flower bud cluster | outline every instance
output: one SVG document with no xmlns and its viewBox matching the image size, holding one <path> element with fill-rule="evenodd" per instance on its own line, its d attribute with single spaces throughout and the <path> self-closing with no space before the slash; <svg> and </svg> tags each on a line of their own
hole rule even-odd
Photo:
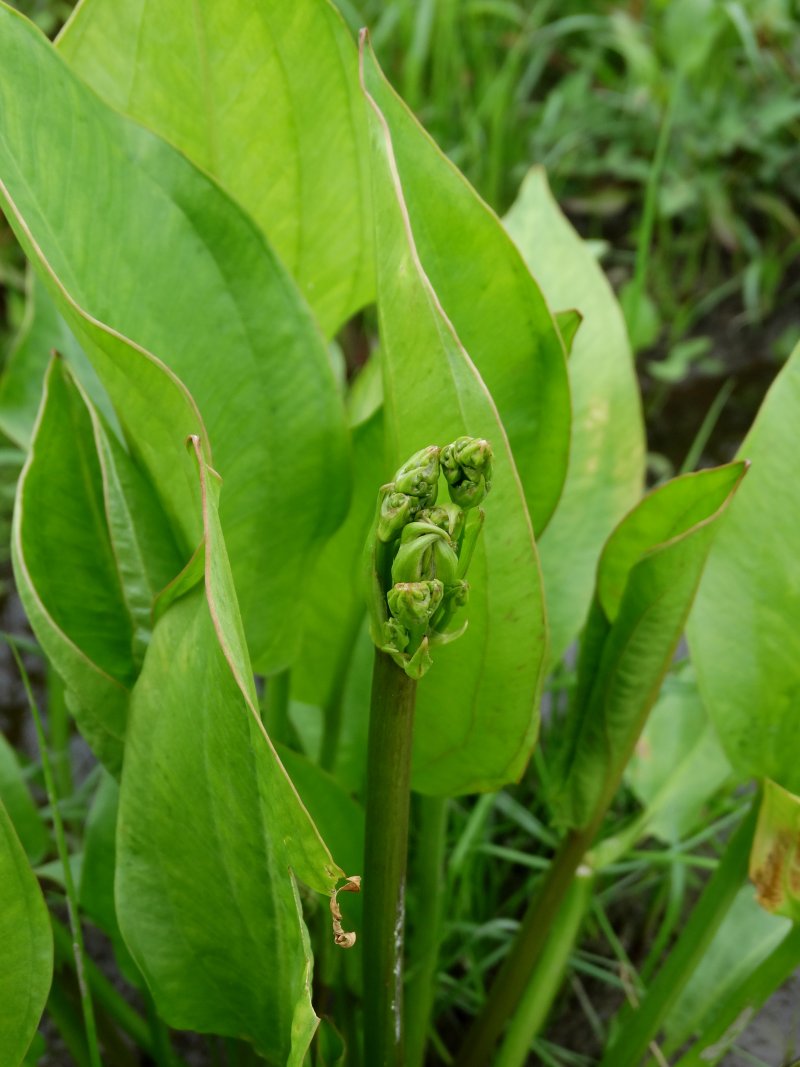
<svg viewBox="0 0 800 1067">
<path fill-rule="evenodd" d="M 442 449 L 434 445 L 417 452 L 399 468 L 393 481 L 380 490 L 372 553 L 372 581 L 377 584 L 373 628 L 376 643 L 413 677 L 420 678 L 431 664 L 430 645 L 456 639 L 467 626 L 453 632 L 448 629 L 454 613 L 467 604 L 469 586 L 464 577 L 483 521 L 483 512 L 477 507 L 491 488 L 492 450 L 486 440 L 463 437 Z M 437 504 L 440 473 L 444 474 L 452 503 Z"/>
</svg>

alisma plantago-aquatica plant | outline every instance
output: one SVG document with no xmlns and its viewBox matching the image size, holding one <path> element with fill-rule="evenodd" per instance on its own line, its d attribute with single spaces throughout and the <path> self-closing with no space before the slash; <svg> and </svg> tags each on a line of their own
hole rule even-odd
<svg viewBox="0 0 800 1067">
<path fill-rule="evenodd" d="M 328 0 L 182 5 L 82 0 L 54 47 L 20 14 L 0 5 L 0 203 L 30 262 L 29 307 L 0 384 L 0 426 L 25 456 L 16 499 L 11 547 L 17 587 L 52 680 L 48 712 L 52 809 L 71 795 L 67 741 L 72 720 L 99 761 L 87 822 L 65 820 L 58 847 L 83 856 L 80 879 L 50 882 L 55 841 L 10 746 L 0 747 L 0 1047 L 10 1067 L 22 1064 L 44 1010 L 86 1059 L 117 1047 L 121 1030 L 161 1066 L 171 1062 L 169 1027 L 220 1036 L 272 1064 L 436 1062 L 524 1064 L 549 1013 L 586 914 L 605 915 L 593 890 L 649 834 L 678 853 L 717 795 L 727 795 L 740 824 L 676 946 L 665 911 L 655 955 L 605 1040 L 606 1062 L 634 1066 L 657 1040 L 696 1063 L 724 1056 L 727 1021 L 753 1009 L 800 959 L 792 869 L 800 783 L 793 715 L 798 679 L 797 446 L 800 354 L 786 363 L 742 449 L 742 460 L 675 479 L 642 498 L 644 446 L 639 402 L 621 314 L 596 262 L 551 200 L 542 171 L 532 170 L 502 223 L 426 135 L 383 76 L 364 34 L 359 47 Z M 439 981 L 448 905 L 461 906 L 442 874 L 456 797 L 499 792 L 522 778 L 553 824 L 540 833 L 552 855 L 518 927 L 484 990 L 481 969 L 462 982 L 463 960 Z M 104 931 L 150 1018 L 124 1001 L 48 913 L 67 894 L 72 914 Z M 357 377 L 343 376 L 335 337 L 356 312 L 374 304 L 380 341 Z M 532 775 L 544 681 L 576 639 L 581 650 L 568 710 L 552 716 Z M 701 957 L 721 959 L 746 943 L 750 972 L 730 965 L 724 990 L 712 990 Z M 608 818 L 625 781 L 640 803 L 632 821 Z M 734 787 L 764 779 L 761 822 Z M 70 1006 L 65 971 L 79 976 L 87 1038 Z M 673 654 L 686 627 L 694 673 L 672 671 Z M 743 889 L 754 835 L 753 873 L 768 916 Z M 442 990 L 467 989 L 441 1028 Z M 406 863 L 410 795 L 419 822 Z"/>
</svg>

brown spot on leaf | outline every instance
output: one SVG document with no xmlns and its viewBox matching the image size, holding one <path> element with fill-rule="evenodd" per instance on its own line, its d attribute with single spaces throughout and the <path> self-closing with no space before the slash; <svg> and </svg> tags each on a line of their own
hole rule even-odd
<svg viewBox="0 0 800 1067">
<path fill-rule="evenodd" d="M 784 893 L 783 884 L 783 874 L 789 854 L 793 851 L 794 842 L 790 833 L 782 831 L 776 837 L 761 867 L 754 871 L 751 876 L 757 891 L 757 902 L 769 911 L 776 911 L 783 902 Z M 796 876 L 800 874 L 796 869 L 791 872 Z"/>
</svg>

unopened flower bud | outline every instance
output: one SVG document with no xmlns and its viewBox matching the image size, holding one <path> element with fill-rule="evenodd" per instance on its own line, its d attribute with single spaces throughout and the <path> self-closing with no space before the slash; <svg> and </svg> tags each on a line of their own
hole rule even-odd
<svg viewBox="0 0 800 1067">
<path fill-rule="evenodd" d="M 417 498 L 417 510 L 432 506 L 436 502 L 440 469 L 439 462 L 440 450 L 438 446 L 429 446 L 416 453 L 399 468 L 394 479 L 396 491 Z"/>
<path fill-rule="evenodd" d="M 441 455 L 441 468 L 448 483 L 451 499 L 462 508 L 472 508 L 481 503 L 491 488 L 493 454 L 491 446 L 485 439 L 466 437 L 461 437 L 443 449 Z"/>
<path fill-rule="evenodd" d="M 392 565 L 391 575 L 393 584 L 400 582 L 417 582 L 439 579 L 446 587 L 456 580 L 458 569 L 458 557 L 454 547 L 445 531 L 430 523 L 414 522 L 407 525 L 403 530 L 399 546 Z"/>
<path fill-rule="evenodd" d="M 445 531 L 453 542 L 458 542 L 462 533 L 466 516 L 462 508 L 455 504 L 451 503 L 436 506 L 422 510 L 417 517 L 419 521 L 429 522 Z"/>
<path fill-rule="evenodd" d="M 385 494 L 381 501 L 377 524 L 377 536 L 380 541 L 388 543 L 399 537 L 402 530 L 407 523 L 411 521 L 415 508 L 416 500 L 404 493 L 396 491 L 396 487 L 387 486 Z"/>
<path fill-rule="evenodd" d="M 387 600 L 392 615 L 411 633 L 425 633 L 431 618 L 441 604 L 444 593 L 444 588 L 440 580 L 427 581 L 395 584 L 388 594 Z"/>
</svg>

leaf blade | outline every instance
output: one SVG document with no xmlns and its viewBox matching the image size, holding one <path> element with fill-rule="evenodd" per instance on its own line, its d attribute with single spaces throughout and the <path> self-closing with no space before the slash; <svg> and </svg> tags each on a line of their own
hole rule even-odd
<svg viewBox="0 0 800 1067">
<path fill-rule="evenodd" d="M 155 996 L 163 1016 L 174 1026 L 246 1037 L 273 1062 L 301 1063 L 317 1024 L 310 998 L 311 958 L 293 872 L 318 891 L 330 893 L 340 874 L 258 720 L 252 675 L 217 514 L 215 474 L 205 464 L 198 441 L 194 443 L 201 473 L 205 548 L 205 580 L 171 605 L 159 620 L 134 691 L 120 799 L 116 897 L 119 921 L 125 941 Z"/>
<path fill-rule="evenodd" d="M 611 799 L 659 689 L 681 635 L 718 524 L 745 474 L 746 464 L 734 464 L 678 478 L 648 495 L 618 526 L 605 546 L 598 569 L 597 588 L 581 650 L 577 688 L 568 723 L 559 805 L 561 819 L 572 828 L 589 825 Z"/>
<path fill-rule="evenodd" d="M 739 453 L 753 462 L 751 470 L 710 557 L 707 574 L 691 616 L 687 632 L 701 693 L 729 758 L 739 775 L 770 778 L 791 792 L 800 793 L 800 773 L 796 759 L 795 711 L 800 694 L 800 637 L 796 621 L 800 618 L 800 566 L 794 544 L 800 513 L 800 493 L 794 468 L 799 441 L 797 430 L 800 407 L 800 349 L 796 349 L 771 388 Z"/>
<path fill-rule="evenodd" d="M 335 6 L 323 0 L 253 6 L 242 0 L 217 5 L 187 4 L 173 9 L 139 0 L 111 5 L 101 0 L 83 0 L 61 33 L 57 46 L 75 71 L 114 107 L 153 129 L 222 183 L 253 217 L 297 281 L 328 336 L 374 295 L 366 129 L 357 80 L 356 47 Z"/>
<path fill-rule="evenodd" d="M 558 660 L 580 628 L 591 601 L 594 572 L 604 542 L 620 519 L 639 499 L 644 479 L 644 432 L 632 355 L 622 314 L 601 268 L 561 212 L 551 195 L 543 169 L 534 167 L 524 179 L 518 198 L 504 221 L 552 307 L 564 307 L 578 301 L 583 318 L 576 335 L 568 363 L 573 410 L 570 467 L 556 513 L 541 539 L 540 549 L 551 630 L 551 656 Z"/>
<path fill-rule="evenodd" d="M 0 935 L 4 964 L 0 971 L 0 1003 L 4 1004 L 0 1018 L 0 1044 L 9 1067 L 17 1067 L 23 1060 L 43 1013 L 52 978 L 53 964 L 53 942 L 48 913 L 40 889 L 4 806 L 0 801 Z"/>
<path fill-rule="evenodd" d="M 223 515 L 255 658 L 263 671 L 281 669 L 293 658 L 299 636 L 297 592 L 304 584 L 306 563 L 339 521 L 348 492 L 348 463 L 343 413 L 322 337 L 295 286 L 255 225 L 219 187 L 159 138 L 112 111 L 77 79 L 46 41 L 22 17 L 5 7 L 0 8 L 0 99 L 4 121 L 0 143 L 0 198 L 26 251 L 100 375 L 187 551 L 197 544 L 196 478 L 182 443 L 190 433 L 214 442 L 215 461 L 228 482 Z M 48 182 L 40 159 L 49 159 L 48 173 L 60 173 L 60 183 Z M 193 395 L 209 426 L 206 435 Z M 82 190 L 67 203 L 66 189 Z M 148 227 L 148 241 L 141 241 L 141 226 Z"/>
<path fill-rule="evenodd" d="M 486 522 L 469 574 L 473 590 L 468 631 L 459 641 L 436 650 L 435 664 L 418 689 L 413 786 L 423 792 L 447 794 L 495 788 L 520 774 L 535 742 L 538 725 L 537 708 L 546 635 L 538 559 L 522 490 L 499 414 L 483 381 L 464 350 L 419 261 L 393 153 L 391 134 L 376 98 L 389 91 L 370 51 L 362 46 L 362 76 L 372 112 L 378 257 L 378 285 L 384 379 L 384 410 L 390 471 L 428 442 L 443 444 L 464 433 L 490 438 L 495 450 L 495 473 Z M 492 507 L 501 518 L 493 522 Z"/>
</svg>

